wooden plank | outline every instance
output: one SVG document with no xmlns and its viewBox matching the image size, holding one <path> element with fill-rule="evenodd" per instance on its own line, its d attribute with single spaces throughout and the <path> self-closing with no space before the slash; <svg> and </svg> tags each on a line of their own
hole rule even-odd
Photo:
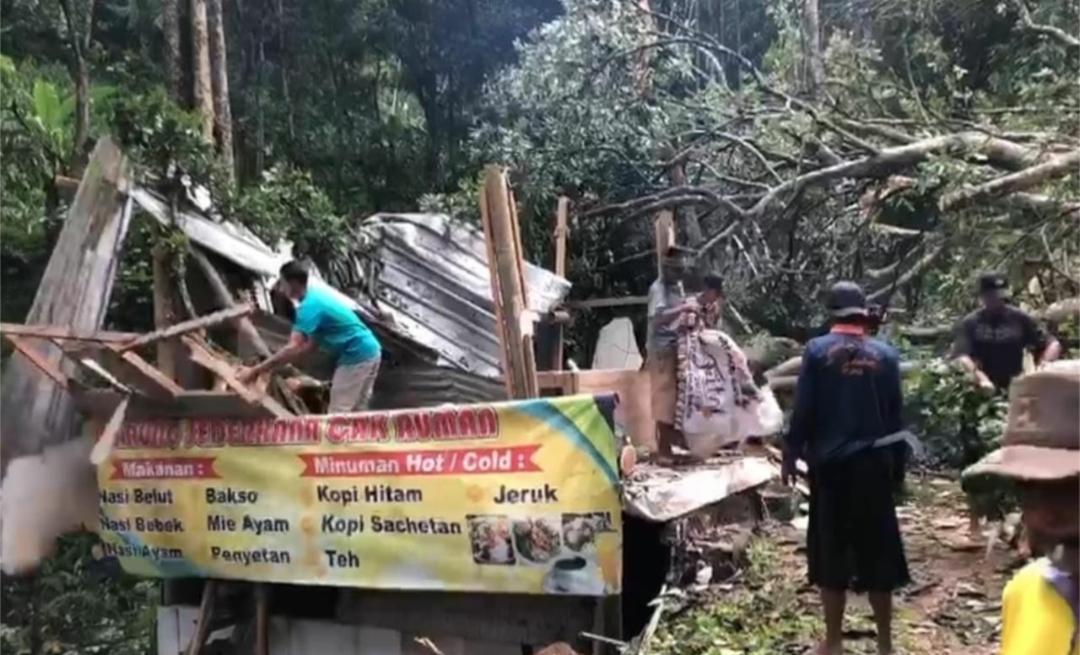
<svg viewBox="0 0 1080 655">
<path fill-rule="evenodd" d="M 495 265 L 496 258 L 494 245 L 491 235 L 491 221 L 487 184 L 480 188 L 479 199 L 482 228 L 485 234 L 485 240 L 492 296 L 498 334 L 501 368 L 508 397 L 512 398 L 514 386 L 510 350 L 509 345 L 505 337 L 505 319 L 503 314 L 504 310 L 501 300 L 502 295 L 498 271 Z"/>
<path fill-rule="evenodd" d="M 16 351 L 22 355 L 38 370 L 49 378 L 61 388 L 68 389 L 68 377 L 43 353 L 32 345 L 26 337 L 8 336 L 8 340 Z"/>
<path fill-rule="evenodd" d="M 524 251 L 515 197 L 507 179 L 506 186 L 506 196 L 509 209 L 510 227 L 515 255 L 513 265 L 518 279 L 520 307 L 515 307 L 514 315 L 521 334 L 521 351 L 526 382 L 526 398 L 539 397 L 539 389 L 536 379 L 537 366 L 534 341 L 535 325 L 535 316 L 529 311 L 528 294 L 528 286 L 525 280 L 525 268 Z"/>
<path fill-rule="evenodd" d="M 566 301 L 563 306 L 568 309 L 588 309 L 618 307 L 626 306 L 647 305 L 648 300 L 648 296 L 628 296 L 626 297 L 594 298 L 595 299 L 573 300 Z"/>
<path fill-rule="evenodd" d="M 26 319 L 26 323 L 65 326 L 74 334 L 95 332 L 100 329 L 108 306 L 120 253 L 131 217 L 131 199 L 126 194 L 130 186 L 130 167 L 125 156 L 111 140 L 102 137 L 92 152 L 74 199 L 71 203 Z M 45 379 L 27 359 L 17 353 L 3 371 L 0 439 L 4 461 L 29 453 L 40 453 L 46 447 L 66 443 L 77 426 L 70 398 L 63 389 L 46 387 L 39 383 Z"/>
<path fill-rule="evenodd" d="M 90 461 L 94 466 L 98 466 L 107 460 L 114 448 L 116 439 L 122 428 L 130 401 L 130 396 L 125 396 L 116 408 L 102 432 L 90 455 Z"/>
<path fill-rule="evenodd" d="M 569 199 L 565 196 L 560 196 L 558 200 L 555 231 L 554 235 L 555 239 L 555 266 L 554 271 L 556 275 L 565 278 L 567 265 L 567 245 L 569 233 L 568 219 L 569 203 Z"/>
<path fill-rule="evenodd" d="M 269 607 L 269 598 L 270 590 L 269 585 L 262 583 L 256 583 L 254 588 L 255 600 L 255 636 L 254 655 L 269 655 L 270 651 L 269 644 L 269 626 L 270 622 Z"/>
<path fill-rule="evenodd" d="M 217 581 L 208 579 L 205 583 L 199 609 L 196 627 L 191 640 L 186 649 L 186 655 L 198 655 L 201 651 L 209 633 L 210 623 L 214 611 L 217 592 Z"/>
<path fill-rule="evenodd" d="M 556 275 L 566 278 L 567 258 L 567 243 L 569 230 L 568 223 L 569 199 L 565 196 L 560 196 L 557 204 L 556 223 L 554 235 L 555 239 L 555 264 L 554 268 Z M 555 320 L 555 337 L 553 347 L 551 366 L 552 370 L 561 370 L 563 366 L 564 352 L 565 324 Z"/>
<path fill-rule="evenodd" d="M 228 321 L 244 317 L 252 313 L 254 308 L 246 304 L 240 304 L 194 319 L 175 324 L 139 337 L 131 342 L 124 345 L 120 352 L 129 351 L 144 346 L 152 344 L 163 339 L 179 337 Z"/>
<path fill-rule="evenodd" d="M 138 387 L 151 395 L 175 397 L 184 392 L 183 388 L 134 352 L 124 351 L 117 344 L 113 344 L 101 351 L 109 363 L 118 368 L 122 375 Z"/>
<path fill-rule="evenodd" d="M 655 223 L 655 230 L 657 269 L 658 277 L 660 272 L 661 262 L 667 251 L 676 244 L 674 221 L 674 216 L 672 210 L 662 210 L 658 213 Z"/>
<path fill-rule="evenodd" d="M 173 299 L 169 255 L 163 243 L 157 243 L 152 249 L 153 306 L 154 327 L 156 331 L 164 330 L 174 323 Z M 171 379 L 176 380 L 178 351 L 175 341 L 164 339 L 157 340 L 155 363 L 160 371 Z"/>
<path fill-rule="evenodd" d="M 272 398 L 247 387 L 236 378 L 236 371 L 233 366 L 215 356 L 207 346 L 192 336 L 187 336 L 182 338 L 189 351 L 194 362 L 212 372 L 243 399 L 253 405 L 260 405 L 273 415 L 280 418 L 295 416 Z"/>
<path fill-rule="evenodd" d="M 522 319 L 527 307 L 524 294 L 521 266 L 520 249 L 517 243 L 513 203 L 508 188 L 505 170 L 498 166 L 488 166 L 485 170 L 484 190 L 486 201 L 482 212 L 485 216 L 485 238 L 490 242 L 489 265 L 493 280 L 498 280 L 497 289 L 493 289 L 496 308 L 501 305 L 500 338 L 507 350 L 509 367 L 503 374 L 513 383 L 509 390 L 512 398 L 528 398 L 537 396 L 535 356 Z"/>
<path fill-rule="evenodd" d="M 86 334 L 81 334 L 76 330 L 66 327 L 54 325 L 30 324 L 0 323 L 0 334 L 5 337 L 16 336 L 64 341 L 69 341 L 93 343 L 123 343 L 139 337 L 139 333 L 96 331 Z"/>
</svg>

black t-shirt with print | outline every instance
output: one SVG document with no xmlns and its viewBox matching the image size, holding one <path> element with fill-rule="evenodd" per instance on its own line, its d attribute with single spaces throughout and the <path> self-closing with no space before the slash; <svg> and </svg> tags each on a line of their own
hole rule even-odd
<svg viewBox="0 0 1080 655">
<path fill-rule="evenodd" d="M 998 389 L 1007 389 L 1013 378 L 1023 373 L 1023 352 L 1028 349 L 1037 356 L 1043 352 L 1049 341 L 1046 331 L 1032 316 L 1015 307 L 1007 306 L 998 310 L 979 309 L 964 317 L 956 326 L 955 333 L 954 356 L 969 355 Z"/>
</svg>

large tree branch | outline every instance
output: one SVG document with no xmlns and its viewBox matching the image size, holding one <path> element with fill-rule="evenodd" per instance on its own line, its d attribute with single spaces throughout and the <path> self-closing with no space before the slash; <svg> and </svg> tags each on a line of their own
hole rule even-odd
<svg viewBox="0 0 1080 655">
<path fill-rule="evenodd" d="M 1052 38 L 1071 49 L 1080 50 L 1080 40 L 1061 29 L 1057 27 L 1049 25 L 1036 23 L 1033 18 L 1030 11 L 1023 0 L 1013 0 L 1013 4 L 1017 9 L 1022 24 L 1029 30 Z"/>
<path fill-rule="evenodd" d="M 991 199 L 1026 190 L 1052 179 L 1075 173 L 1080 165 L 1080 149 L 1066 155 L 1055 157 L 1043 163 L 1021 171 L 1002 176 L 981 184 L 962 188 L 943 195 L 939 201 L 939 206 L 942 211 L 958 210 Z"/>
</svg>

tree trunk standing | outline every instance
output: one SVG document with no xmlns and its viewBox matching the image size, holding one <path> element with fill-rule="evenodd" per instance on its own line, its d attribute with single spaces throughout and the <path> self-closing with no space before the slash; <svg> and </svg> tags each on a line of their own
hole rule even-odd
<svg viewBox="0 0 1080 655">
<path fill-rule="evenodd" d="M 226 41 L 222 0 L 207 0 L 208 21 L 210 36 L 209 51 L 213 100 L 213 110 L 218 145 L 231 177 L 235 177 L 232 125 L 229 92 Z"/>
<path fill-rule="evenodd" d="M 184 82 L 184 75 L 181 44 L 180 11 L 179 0 L 163 0 L 162 9 L 162 21 L 166 48 L 165 57 L 168 92 L 177 103 L 183 105 L 185 101 Z"/>
<path fill-rule="evenodd" d="M 213 144 L 215 119 L 213 89 L 211 78 L 207 0 L 191 0 L 191 9 L 192 43 L 194 107 L 202 119 L 204 140 Z"/>
<path fill-rule="evenodd" d="M 68 35 L 69 46 L 72 52 L 71 71 L 75 88 L 75 121 L 73 142 L 68 164 L 73 177 L 81 177 L 81 168 L 86 155 L 86 147 L 90 134 L 90 70 L 88 58 L 92 37 L 92 29 L 95 4 L 94 0 L 86 0 L 82 14 L 77 14 L 73 0 L 61 0 L 60 5 Z"/>
<path fill-rule="evenodd" d="M 816 97 L 824 87 L 826 78 L 824 68 L 821 39 L 821 32 L 819 6 L 819 0 L 804 0 L 802 16 L 803 37 L 806 51 L 806 84 L 808 92 L 812 97 Z"/>
</svg>

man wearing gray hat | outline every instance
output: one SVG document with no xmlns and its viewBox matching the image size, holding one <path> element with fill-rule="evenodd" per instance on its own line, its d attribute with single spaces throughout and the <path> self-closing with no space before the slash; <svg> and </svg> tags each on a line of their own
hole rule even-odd
<svg viewBox="0 0 1080 655">
<path fill-rule="evenodd" d="M 789 431 L 784 440 L 784 480 L 791 481 L 797 457 L 805 460 L 809 469 L 810 507 L 807 546 L 809 581 L 820 589 L 826 624 L 825 642 L 817 650 L 818 655 L 841 655 L 843 624 L 847 591 L 867 592 L 877 626 L 878 654 L 891 655 L 892 592 L 909 582 L 909 573 L 894 503 L 894 489 L 902 473 L 904 443 L 892 438 L 902 435 L 902 395 L 898 353 L 893 347 L 867 335 L 871 321 L 864 291 L 853 282 L 838 282 L 829 290 L 827 304 L 833 324 L 828 334 L 811 340 L 804 350 Z"/>
</svg>

